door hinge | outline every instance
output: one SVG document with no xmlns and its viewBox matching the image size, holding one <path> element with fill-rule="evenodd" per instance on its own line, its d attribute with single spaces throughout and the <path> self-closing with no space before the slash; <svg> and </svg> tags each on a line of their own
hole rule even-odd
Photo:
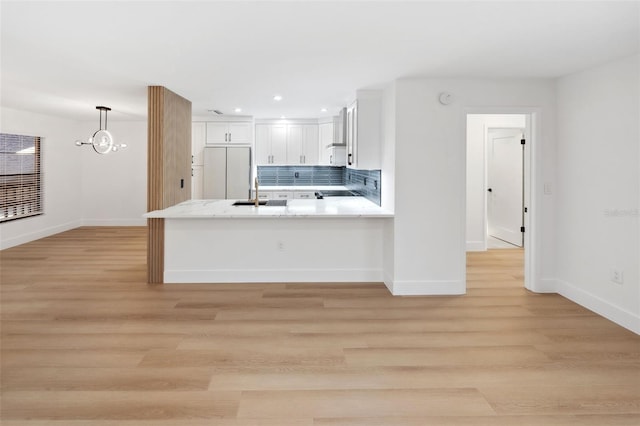
<svg viewBox="0 0 640 426">
<path fill-rule="evenodd" d="M 525 141 L 526 142 L 524 138 L 522 139 L 521 140 L 521 145 L 525 145 Z"/>
<path fill-rule="evenodd" d="M 525 232 L 525 228 L 523 225 L 520 229 L 520 230 L 523 234 Z"/>
</svg>

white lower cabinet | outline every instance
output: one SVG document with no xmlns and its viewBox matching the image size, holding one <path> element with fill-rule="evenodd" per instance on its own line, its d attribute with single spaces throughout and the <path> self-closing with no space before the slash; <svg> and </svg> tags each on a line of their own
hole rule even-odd
<svg viewBox="0 0 640 426">
<path fill-rule="evenodd" d="M 291 191 L 275 191 L 271 193 L 271 197 L 270 199 L 280 200 L 285 199 L 293 199 L 293 192 Z"/>
<path fill-rule="evenodd" d="M 293 194 L 293 198 L 296 199 L 315 199 L 315 191 L 295 191 Z"/>
</svg>

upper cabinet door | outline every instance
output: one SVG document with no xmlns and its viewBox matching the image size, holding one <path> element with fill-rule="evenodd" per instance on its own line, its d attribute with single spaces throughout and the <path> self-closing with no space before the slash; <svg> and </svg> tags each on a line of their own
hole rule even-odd
<svg viewBox="0 0 640 426">
<path fill-rule="evenodd" d="M 253 124 L 250 122 L 206 122 L 206 144 L 243 144 L 250 145 L 253 141 Z"/>
<path fill-rule="evenodd" d="M 228 143 L 228 126 L 226 122 L 206 122 L 206 144 L 224 144 Z"/>
<path fill-rule="evenodd" d="M 272 159 L 271 164 L 275 164 L 282 165 L 287 164 L 287 126 L 283 125 L 272 125 L 270 130 L 271 152 Z"/>
<path fill-rule="evenodd" d="M 357 158 L 356 154 L 357 148 L 357 100 L 347 110 L 347 136 L 346 141 L 347 167 L 357 168 Z"/>
<path fill-rule="evenodd" d="M 236 144 L 250 144 L 253 138 L 252 131 L 252 123 L 244 122 L 229 122 L 228 125 L 228 142 Z"/>
<path fill-rule="evenodd" d="M 320 155 L 319 150 L 319 130 L 318 125 L 313 124 L 311 125 L 303 125 L 302 156 L 303 164 L 311 165 L 315 165 L 319 164 Z"/>
<path fill-rule="evenodd" d="M 263 124 L 257 124 L 255 127 L 256 131 L 255 144 L 255 165 L 266 165 L 271 164 L 271 141 L 270 128 L 271 126 Z"/>
<path fill-rule="evenodd" d="M 303 153 L 302 149 L 303 133 L 303 125 L 287 125 L 287 140 L 286 144 L 287 158 L 287 163 L 294 165 L 303 164 Z"/>
</svg>

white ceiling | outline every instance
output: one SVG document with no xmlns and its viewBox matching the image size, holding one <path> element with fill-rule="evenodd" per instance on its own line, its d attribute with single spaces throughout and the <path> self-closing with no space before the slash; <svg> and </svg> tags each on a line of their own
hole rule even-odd
<svg viewBox="0 0 640 426">
<path fill-rule="evenodd" d="M 334 114 L 353 97 L 356 89 L 384 86 L 397 78 L 427 76 L 507 78 L 512 77 L 558 77 L 639 52 L 639 2 L 521 1 L 445 1 L 349 1 L 255 1 L 171 1 L 109 2 L 1 1 L 1 101 L 4 106 L 84 120 L 97 119 L 96 105 L 111 106 L 110 119 L 143 119 L 146 115 L 146 86 L 159 84 L 193 101 L 193 115 L 205 115 L 210 108 L 232 115 L 235 107 L 243 107 L 243 113 L 260 118 L 281 117 L 315 117 Z M 277 93 L 285 98 L 277 104 L 272 98 Z"/>
</svg>

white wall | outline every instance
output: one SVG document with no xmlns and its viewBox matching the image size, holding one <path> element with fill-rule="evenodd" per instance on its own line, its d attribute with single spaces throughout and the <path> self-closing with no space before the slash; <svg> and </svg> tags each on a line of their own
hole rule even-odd
<svg viewBox="0 0 640 426">
<path fill-rule="evenodd" d="M 469 114 L 467 118 L 466 131 L 467 148 L 466 183 L 467 187 L 466 204 L 466 251 L 483 251 L 487 249 L 486 238 L 487 234 L 486 201 L 486 179 L 487 175 L 486 164 L 486 137 L 488 128 L 526 128 L 526 116 L 521 114 Z"/>
<path fill-rule="evenodd" d="M 99 155 L 90 147 L 82 147 L 82 217 L 84 225 L 112 226 L 145 225 L 147 221 L 141 217 L 147 210 L 147 121 L 118 122 L 109 120 L 108 128 L 118 143 L 127 143 L 127 149 L 105 155 Z M 98 121 L 89 123 L 82 123 L 81 130 L 78 135 L 85 139 L 98 129 Z"/>
<path fill-rule="evenodd" d="M 81 150 L 73 144 L 78 134 L 78 122 L 3 107 L 1 110 L 2 118 L 0 125 L 0 132 L 7 133 L 30 135 L 42 137 L 41 148 L 41 168 L 43 184 L 43 201 L 44 215 L 12 221 L 0 224 L 0 249 L 7 248 L 80 226 L 82 217 L 81 182 Z"/>
<path fill-rule="evenodd" d="M 39 136 L 43 137 L 42 146 L 42 166 L 44 215 L 0 224 L 0 250 L 85 225 L 143 225 L 147 222 L 141 217 L 146 211 L 146 186 L 147 122 L 122 122 L 108 121 L 109 129 L 116 138 L 128 144 L 128 149 L 100 156 L 87 146 L 78 147 L 73 143 L 79 139 L 86 139 L 98 129 L 98 121 L 81 122 L 2 107 L 1 132 Z"/>
<path fill-rule="evenodd" d="M 559 292 L 569 298 L 640 334 L 639 234 L 640 138 L 639 121 L 640 78 L 639 57 L 635 56 L 559 79 L 557 83 L 558 109 L 557 238 L 558 244 L 557 272 Z M 624 271 L 623 285 L 613 283 L 610 278 L 612 267 Z"/>
<path fill-rule="evenodd" d="M 538 158 L 534 158 L 538 179 L 550 182 L 554 180 L 555 93 L 553 80 L 406 79 L 396 81 L 396 122 L 395 159 L 397 164 L 395 178 L 394 269 L 392 282 L 386 282 L 394 294 L 459 294 L 465 292 L 466 255 L 465 245 L 466 212 L 466 146 L 465 133 L 467 112 L 495 112 L 507 109 L 536 110 L 538 117 L 536 133 Z M 555 249 L 553 216 L 555 210 L 552 196 L 544 196 L 539 188 L 534 188 L 535 204 L 538 210 L 532 230 L 535 234 L 535 251 L 539 254 L 533 266 L 534 279 L 533 288 L 542 287 L 542 281 L 553 278 Z M 455 101 L 446 107 L 438 103 L 438 94 L 444 91 L 452 92 Z"/>
<path fill-rule="evenodd" d="M 388 211 L 393 211 L 395 204 L 395 178 L 396 166 L 395 162 L 396 112 L 396 93 L 395 82 L 392 82 L 383 92 L 382 102 L 381 139 L 381 206 Z M 389 220 L 385 222 L 384 235 L 384 254 L 383 258 L 384 266 L 384 282 L 392 282 L 394 274 L 394 220 Z"/>
</svg>

